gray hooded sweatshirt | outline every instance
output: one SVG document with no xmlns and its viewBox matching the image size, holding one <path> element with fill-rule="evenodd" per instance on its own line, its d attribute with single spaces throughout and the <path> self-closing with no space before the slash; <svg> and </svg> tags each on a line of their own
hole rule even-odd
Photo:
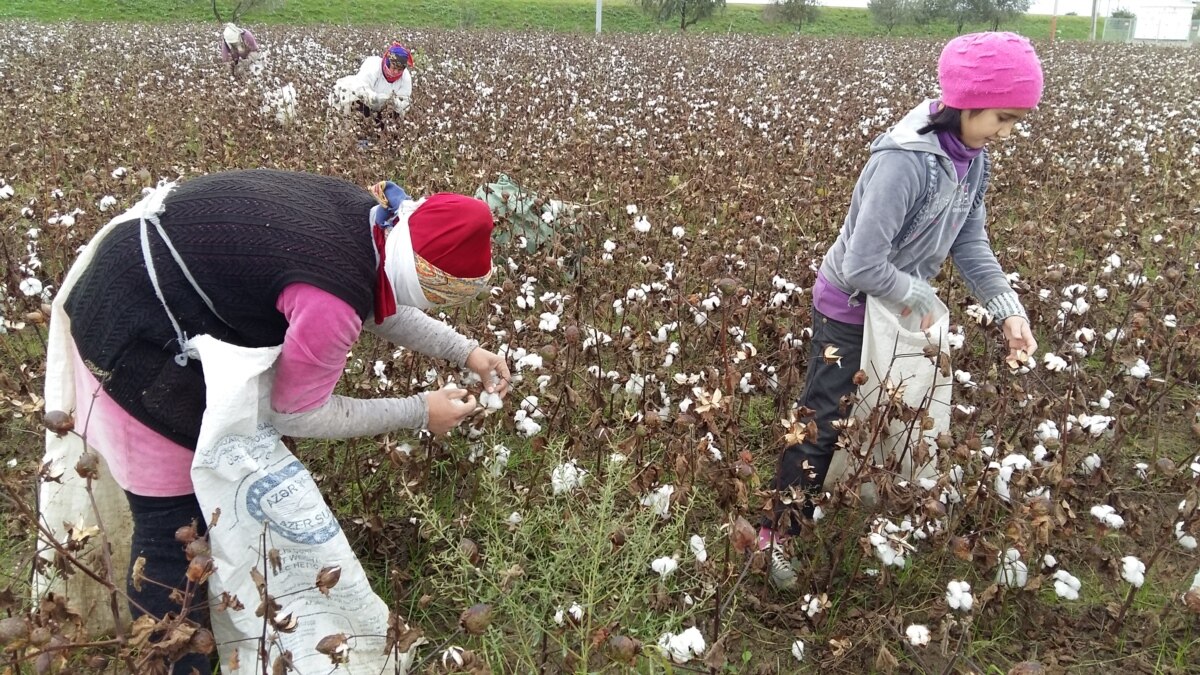
<svg viewBox="0 0 1200 675">
<path fill-rule="evenodd" d="M 937 274 L 948 255 L 964 277 L 971 293 L 1000 321 L 1012 315 L 1025 316 L 1024 309 L 1008 282 L 991 247 L 985 227 L 986 213 L 984 198 L 989 181 L 990 165 L 986 150 L 973 160 L 962 182 L 934 132 L 919 135 L 917 130 L 926 125 L 932 101 L 926 100 L 907 114 L 894 128 L 872 141 L 871 155 L 856 184 L 850 208 L 837 240 L 826 254 L 820 269 L 825 279 L 848 295 L 865 294 L 900 305 L 908 292 L 913 277 L 929 280 Z M 850 303 L 862 301 L 852 297 Z"/>
</svg>

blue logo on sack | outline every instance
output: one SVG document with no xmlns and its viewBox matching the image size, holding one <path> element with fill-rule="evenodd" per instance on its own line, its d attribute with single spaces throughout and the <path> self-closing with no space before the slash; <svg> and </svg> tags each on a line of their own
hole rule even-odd
<svg viewBox="0 0 1200 675">
<path fill-rule="evenodd" d="M 247 508 L 252 517 L 267 524 L 272 530 L 293 542 L 309 545 L 322 544 L 330 540 L 340 532 L 340 525 L 326 504 L 310 474 L 297 459 L 279 470 L 254 482 L 249 489 L 246 498 Z"/>
</svg>

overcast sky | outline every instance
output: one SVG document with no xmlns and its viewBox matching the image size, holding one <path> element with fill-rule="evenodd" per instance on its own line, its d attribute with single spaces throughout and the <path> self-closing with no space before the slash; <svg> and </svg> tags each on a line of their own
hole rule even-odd
<svg viewBox="0 0 1200 675">
<path fill-rule="evenodd" d="M 1058 0 L 1058 14 L 1064 15 L 1070 12 L 1074 12 L 1080 15 L 1090 15 L 1093 0 Z M 1099 11 L 1102 16 L 1107 15 L 1111 9 L 1126 7 L 1136 12 L 1136 6 L 1148 0 L 1099 0 Z M 820 0 L 820 5 L 832 7 L 867 7 L 867 0 Z M 1032 0 L 1030 12 L 1037 14 L 1051 14 L 1055 4 L 1054 0 Z M 731 4 L 766 4 L 761 0 L 726 0 Z"/>
</svg>

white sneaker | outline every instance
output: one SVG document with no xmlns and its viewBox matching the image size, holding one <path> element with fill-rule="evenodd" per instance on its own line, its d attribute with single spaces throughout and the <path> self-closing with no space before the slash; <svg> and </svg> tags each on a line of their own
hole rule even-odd
<svg viewBox="0 0 1200 675">
<path fill-rule="evenodd" d="M 768 558 L 769 571 L 768 578 L 771 585 L 778 590 L 789 590 L 795 587 L 797 580 L 797 575 L 788 556 L 779 542 L 773 541 L 764 552 Z"/>
</svg>

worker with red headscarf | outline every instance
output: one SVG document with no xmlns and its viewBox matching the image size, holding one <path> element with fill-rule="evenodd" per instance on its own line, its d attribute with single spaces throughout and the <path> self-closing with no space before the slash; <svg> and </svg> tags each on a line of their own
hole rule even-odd
<svg viewBox="0 0 1200 675">
<path fill-rule="evenodd" d="M 171 594 L 186 583 L 187 557 L 174 532 L 195 520 L 203 534 L 206 518 L 197 501 L 190 471 L 207 400 L 203 365 L 186 350 L 187 337 L 206 334 L 243 348 L 282 345 L 270 394 L 270 424 L 285 436 L 316 438 L 372 436 L 407 428 L 445 434 L 477 409 L 475 398 L 456 386 L 405 397 L 364 399 L 333 394 L 352 348 L 365 329 L 399 345 L 471 370 L 483 380 L 484 390 L 503 397 L 510 374 L 504 359 L 423 311 L 462 304 L 486 292 L 492 269 L 492 214 L 484 201 L 445 192 L 414 201 L 395 183 L 382 182 L 365 189 L 339 178 L 262 169 L 213 173 L 159 189 L 154 213 L 111 224 L 88 247 L 93 249 L 60 300 L 74 352 L 49 368 L 74 380 L 76 428 L 87 430 L 87 443 L 104 457 L 114 480 L 125 490 L 133 519 L 132 559 L 145 561 L 135 574 L 157 583 L 132 583 L 129 592 L 133 616 L 181 611 Z M 174 664 L 174 673 L 211 672 L 205 655 L 193 654 Z"/>
</svg>

